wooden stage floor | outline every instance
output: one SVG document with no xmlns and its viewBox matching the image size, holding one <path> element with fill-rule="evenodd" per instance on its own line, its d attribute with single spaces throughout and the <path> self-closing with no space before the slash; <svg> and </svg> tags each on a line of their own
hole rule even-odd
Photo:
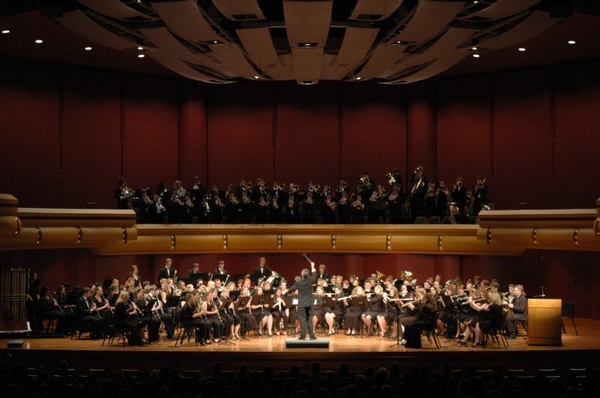
<svg viewBox="0 0 600 398">
<path fill-rule="evenodd" d="M 341 362 L 348 364 L 351 370 L 362 371 L 370 367 L 376 369 L 397 362 L 404 371 L 413 366 L 429 366 L 433 371 L 440 370 L 445 363 L 456 369 L 490 369 L 496 366 L 527 369 L 552 368 L 565 371 L 572 367 L 587 367 L 600 366 L 600 321 L 585 319 L 575 319 L 579 335 L 575 335 L 571 322 L 566 323 L 567 333 L 562 334 L 562 346 L 529 346 L 525 335 L 509 341 L 509 348 L 492 343 L 485 348 L 460 347 L 455 340 L 440 339 L 443 348 L 438 349 L 424 337 L 422 349 L 410 349 L 398 344 L 395 340 L 382 339 L 377 336 L 348 336 L 341 334 L 330 336 L 316 333 L 319 339 L 329 339 L 328 348 L 286 348 L 286 336 L 263 337 L 251 335 L 249 339 L 209 345 L 205 347 L 195 344 L 194 340 L 175 346 L 175 342 L 166 340 L 143 347 L 124 346 L 115 340 L 111 346 L 101 340 L 90 340 L 85 334 L 81 339 L 66 337 L 60 338 L 2 332 L 0 336 L 0 346 L 4 352 L 5 360 L 19 362 L 30 367 L 41 364 L 54 369 L 60 360 L 67 360 L 70 366 L 85 373 L 86 369 L 111 367 L 125 369 L 153 370 L 168 367 L 184 370 L 201 370 L 210 374 L 215 362 L 220 362 L 224 369 L 234 371 L 244 362 L 252 371 L 261 371 L 269 366 L 276 371 L 288 370 L 292 366 L 298 366 L 302 370 L 309 370 L 313 362 L 319 362 L 323 370 L 339 370 Z M 11 348 L 8 343 L 15 340 L 23 340 L 23 347 Z"/>
</svg>

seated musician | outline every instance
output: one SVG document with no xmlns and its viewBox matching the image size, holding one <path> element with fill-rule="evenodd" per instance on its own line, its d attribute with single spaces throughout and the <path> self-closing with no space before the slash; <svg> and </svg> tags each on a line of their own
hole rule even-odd
<svg viewBox="0 0 600 398">
<path fill-rule="evenodd" d="M 221 308 L 223 304 L 230 300 L 230 288 L 226 287 L 221 291 L 221 296 L 216 298 L 215 302 L 221 309 L 221 316 L 225 323 L 228 328 L 227 333 L 229 333 L 230 339 L 237 340 L 241 338 L 240 333 L 239 335 L 241 324 L 241 318 L 236 314 L 235 309 L 234 303 L 232 300 L 226 308 Z"/>
<path fill-rule="evenodd" d="M 256 319 L 252 313 L 250 307 L 251 303 L 251 299 L 250 292 L 247 286 L 242 287 L 240 295 L 238 299 L 235 303 L 235 310 L 242 320 L 242 336 L 244 336 L 247 331 L 258 330 L 258 324 Z"/>
<path fill-rule="evenodd" d="M 384 292 L 385 311 L 384 315 L 385 319 L 383 324 L 387 327 L 386 331 L 389 330 L 389 325 L 392 324 L 392 331 L 388 334 L 392 338 L 396 338 L 397 334 L 398 320 L 399 306 L 402 302 L 400 300 L 398 290 L 395 286 L 392 285 L 387 292 Z"/>
<path fill-rule="evenodd" d="M 205 316 L 209 324 L 212 331 L 213 341 L 219 344 L 221 336 L 225 333 L 226 326 L 220 316 L 219 308 L 215 305 L 214 301 L 217 296 L 217 292 L 215 288 L 212 288 L 207 291 L 207 295 L 205 299 L 202 304 L 202 312 Z"/>
<path fill-rule="evenodd" d="M 59 304 L 56 299 L 51 296 L 49 288 L 45 285 L 40 291 L 39 305 L 41 306 L 42 316 L 43 319 L 56 319 L 55 333 L 60 334 L 65 334 L 72 328 L 74 317 L 73 313 L 65 310 Z"/>
<path fill-rule="evenodd" d="M 132 345 L 144 346 L 148 344 L 147 340 L 145 338 L 144 333 L 146 324 L 143 321 L 140 314 L 140 310 L 130 299 L 130 294 L 126 291 L 122 291 L 117 299 L 115 306 L 115 312 L 114 317 L 116 326 L 125 329 L 129 332 L 130 339 L 129 343 Z"/>
<path fill-rule="evenodd" d="M 364 290 L 362 286 L 356 286 L 352 291 L 351 297 L 344 300 L 346 311 L 345 310 L 344 320 L 346 328 L 346 335 L 355 335 L 358 333 L 360 326 L 360 321 L 362 314 L 362 308 L 352 305 L 352 299 L 357 298 L 366 298 Z"/>
<path fill-rule="evenodd" d="M 149 285 L 147 289 L 148 290 L 147 297 L 147 304 L 151 311 L 152 315 L 155 319 L 159 320 L 159 325 L 162 321 L 167 337 L 170 341 L 174 336 L 174 317 L 173 312 L 169 313 L 164 310 L 164 304 L 160 298 L 158 290 L 156 285 Z"/>
<path fill-rule="evenodd" d="M 317 330 L 317 324 L 325 325 L 325 314 L 326 310 L 325 305 L 325 292 L 323 286 L 317 286 L 314 295 L 315 300 L 313 306 L 313 320 L 312 318 L 313 326 L 313 331 Z"/>
<path fill-rule="evenodd" d="M 371 336 L 373 335 L 373 319 L 376 319 L 380 325 L 381 329 L 381 338 L 387 329 L 387 323 L 383 326 L 381 325 L 380 320 L 386 321 L 383 317 L 385 311 L 384 307 L 383 298 L 383 289 L 381 285 L 374 285 L 373 291 L 371 295 L 368 299 L 371 305 L 369 309 L 362 314 L 362 320 L 368 331 L 368 335 Z"/>
<path fill-rule="evenodd" d="M 339 299 L 344 296 L 342 288 L 334 285 L 334 292 L 332 296 L 332 307 L 326 307 L 325 319 L 327 323 L 328 329 L 328 334 L 331 335 L 335 334 L 336 328 L 336 320 L 343 318 L 344 312 L 344 301 Z"/>
<path fill-rule="evenodd" d="M 269 336 L 273 336 L 272 335 L 273 318 L 269 309 L 269 304 L 257 303 L 259 304 L 251 304 L 250 307 L 251 311 L 257 322 L 259 335 L 263 336 L 263 330 L 266 328 Z M 255 290 L 253 296 L 264 296 L 264 292 L 261 286 L 258 286 Z"/>
<path fill-rule="evenodd" d="M 466 345 L 472 332 L 474 332 L 476 326 L 480 321 L 481 315 L 487 311 L 491 302 L 486 289 L 479 289 L 475 296 L 468 296 L 467 302 L 474 311 L 472 314 L 463 321 L 464 337 L 459 343 L 462 345 Z M 480 340 L 474 339 L 473 348 L 481 344 Z"/>
<path fill-rule="evenodd" d="M 184 327 L 189 328 L 194 328 L 196 331 L 196 341 L 203 346 L 205 346 L 209 337 L 209 325 L 203 317 L 200 299 L 200 293 L 196 291 L 186 293 L 185 298 L 185 304 L 182 309 L 182 316 Z"/>
<path fill-rule="evenodd" d="M 288 317 L 286 313 L 287 308 L 283 293 L 281 286 L 279 286 L 275 291 L 272 298 L 271 313 L 275 330 L 275 335 L 285 335 L 285 330 L 287 329 L 288 321 Z"/>
<path fill-rule="evenodd" d="M 516 328 L 515 321 L 527 321 L 527 297 L 525 296 L 523 286 L 519 284 L 519 285 L 514 286 L 514 297 L 511 303 L 508 303 L 507 306 L 513 312 L 506 317 L 506 323 L 508 334 L 507 338 L 514 339 L 516 338 Z"/>
<path fill-rule="evenodd" d="M 91 299 L 92 291 L 90 287 L 85 286 L 83 289 L 83 295 L 77 300 L 76 309 L 76 316 L 80 323 L 80 327 L 90 331 L 90 339 L 96 339 L 102 335 L 105 321 L 100 316 L 95 305 Z"/>
<path fill-rule="evenodd" d="M 416 318 L 413 322 L 406 324 L 405 329 L 403 342 L 406 347 L 413 348 L 421 348 L 421 333 L 423 329 L 427 328 L 437 320 L 437 313 L 438 309 L 435 297 L 429 293 L 426 293 L 424 289 L 418 288 L 416 292 L 416 300 L 410 303 L 416 313 Z"/>
<path fill-rule="evenodd" d="M 152 309 L 153 304 L 148 300 L 149 290 L 142 288 L 134 288 L 134 297 L 132 300 L 134 304 L 139 310 L 139 319 L 147 326 L 149 339 L 150 342 L 160 342 L 159 334 L 160 324 L 160 319 L 153 316 Z"/>
</svg>

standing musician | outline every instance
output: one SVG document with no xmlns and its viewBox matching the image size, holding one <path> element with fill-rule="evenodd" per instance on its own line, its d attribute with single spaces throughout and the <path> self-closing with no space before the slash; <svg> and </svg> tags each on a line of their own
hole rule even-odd
<svg viewBox="0 0 600 398">
<path fill-rule="evenodd" d="M 202 304 L 202 312 L 205 316 L 210 325 L 210 329 L 212 329 L 213 340 L 215 343 L 219 343 L 221 337 L 224 333 L 226 329 L 226 325 L 221 318 L 219 310 L 214 301 L 217 297 L 217 293 L 216 289 L 212 288 L 208 290 L 206 298 Z"/>
<path fill-rule="evenodd" d="M 411 177 L 411 188 L 410 192 L 408 196 L 408 200 L 411 211 L 411 219 L 414 221 L 418 216 L 422 216 L 423 208 L 423 204 L 427 190 L 428 184 L 428 180 L 426 175 L 424 174 L 422 166 L 418 166 Z"/>
<path fill-rule="evenodd" d="M 220 281 L 224 283 L 228 278 L 228 272 L 225 268 L 225 261 L 223 260 L 219 260 L 217 266 L 217 268 L 213 271 L 212 278 L 222 280 Z"/>
<path fill-rule="evenodd" d="M 130 294 L 126 291 L 122 291 L 118 297 L 115 306 L 115 312 L 114 317 L 116 326 L 128 330 L 130 337 L 129 343 L 132 345 L 144 346 L 148 343 L 144 336 L 145 327 L 146 325 L 140 317 L 139 309 L 130 300 Z"/>
<path fill-rule="evenodd" d="M 325 280 L 328 284 L 330 281 L 330 275 L 327 271 L 326 273 L 326 265 L 324 264 L 320 264 L 319 267 L 319 272 L 318 272 L 317 277 L 318 279 L 322 279 Z"/>
<path fill-rule="evenodd" d="M 172 259 L 170 258 L 166 258 L 164 267 L 160 270 L 158 275 L 158 279 L 159 285 L 161 280 L 161 279 L 166 278 L 164 279 L 173 278 L 175 281 L 177 271 L 172 269 Z"/>
<path fill-rule="evenodd" d="M 307 331 L 311 340 L 316 340 L 314 333 L 313 323 L 307 321 L 313 319 L 313 290 L 312 286 L 316 283 L 317 279 L 315 263 L 311 261 L 311 267 L 312 275 L 309 275 L 309 272 L 306 268 L 301 271 L 301 279 L 296 281 L 290 288 L 291 293 L 292 292 L 298 291 L 298 307 L 301 330 L 299 340 L 305 340 Z"/>
<path fill-rule="evenodd" d="M 287 307 L 286 303 L 284 299 L 282 287 L 280 286 L 276 288 L 275 292 L 272 297 L 271 313 L 276 331 L 275 334 L 278 335 L 284 335 L 288 325 L 288 317 L 286 313 Z"/>
<path fill-rule="evenodd" d="M 118 209 L 128 209 L 132 208 L 132 199 L 135 191 L 128 187 L 125 179 L 121 178 L 118 182 L 118 187 L 115 192 L 114 196 L 117 201 Z"/>
<path fill-rule="evenodd" d="M 266 257 L 262 256 L 264 257 L 260 257 L 259 261 L 259 265 L 255 268 L 253 275 L 253 279 L 255 280 L 257 285 L 265 279 L 266 279 L 272 275 L 272 271 L 266 264 Z"/>
<path fill-rule="evenodd" d="M 483 207 L 483 206 L 488 204 L 487 196 L 489 191 L 488 187 L 486 183 L 486 179 L 479 176 L 477 176 L 475 185 L 473 189 L 473 215 L 477 216 Z"/>
<path fill-rule="evenodd" d="M 183 306 L 182 313 L 183 323 L 185 327 L 193 327 L 196 331 L 196 341 L 203 346 L 207 345 L 207 340 L 209 340 L 209 324 L 204 318 L 202 311 L 200 300 L 200 294 L 197 290 L 192 292 L 188 292 L 185 297 L 185 305 Z M 208 341 L 209 345 L 210 341 Z"/>
</svg>

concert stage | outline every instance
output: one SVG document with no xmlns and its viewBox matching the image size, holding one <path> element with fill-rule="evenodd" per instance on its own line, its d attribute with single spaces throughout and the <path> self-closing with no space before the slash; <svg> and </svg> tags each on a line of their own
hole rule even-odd
<svg viewBox="0 0 600 398">
<path fill-rule="evenodd" d="M 388 367 L 393 362 L 397 362 L 403 372 L 413 366 L 429 366 L 432 371 L 440 371 L 445 363 L 453 369 L 490 369 L 498 365 L 505 369 L 527 369 L 533 371 L 539 368 L 554 368 L 561 372 L 573 367 L 586 368 L 600 365 L 600 321 L 585 319 L 576 319 L 579 335 L 575 335 L 571 323 L 566 323 L 567 333 L 562 335 L 562 346 L 528 346 L 526 336 L 520 336 L 515 340 L 508 340 L 509 348 L 490 342 L 486 348 L 474 348 L 457 344 L 456 340 L 447 340 L 441 336 L 441 350 L 423 336 L 423 347 L 419 349 L 406 348 L 396 341 L 376 336 L 347 336 L 341 333 L 331 336 L 317 333 L 318 341 L 328 341 L 328 347 L 300 347 L 288 348 L 286 343 L 293 336 L 260 336 L 251 334 L 248 340 L 242 340 L 214 343 L 204 347 L 195 344 L 193 339 L 176 346 L 174 341 L 164 341 L 144 347 L 131 347 L 116 341 L 109 345 L 101 340 L 89 340 L 85 334 L 81 339 L 66 337 L 50 337 L 25 333 L 0 334 L 0 345 L 3 349 L 3 357 L 7 362 L 18 361 L 29 367 L 42 364 L 54 370 L 60 360 L 66 360 L 70 366 L 84 375 L 88 369 L 104 368 L 150 370 L 168 367 L 184 370 L 201 370 L 207 374 L 211 374 L 214 362 L 220 362 L 225 370 L 235 371 L 241 363 L 247 364 L 251 371 L 261 371 L 269 366 L 277 372 L 289 370 L 294 364 L 302 370 L 310 370 L 312 362 L 319 361 L 322 370 L 338 371 L 341 363 L 347 363 L 352 371 L 363 371 L 368 368 Z M 22 347 L 8 348 L 9 340 L 23 340 Z"/>
</svg>

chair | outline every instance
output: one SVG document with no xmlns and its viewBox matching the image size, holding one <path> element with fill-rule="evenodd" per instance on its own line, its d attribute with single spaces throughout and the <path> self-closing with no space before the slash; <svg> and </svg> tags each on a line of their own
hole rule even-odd
<svg viewBox="0 0 600 398">
<path fill-rule="evenodd" d="M 437 328 L 437 320 L 438 316 L 437 315 L 434 317 L 432 317 L 432 323 L 423 329 L 423 331 L 427 338 L 429 342 L 434 343 L 437 349 L 441 349 L 441 344 L 439 340 L 436 332 Z"/>
<path fill-rule="evenodd" d="M 432 216 L 431 218 L 430 216 L 428 223 L 431 224 L 441 224 L 441 221 L 439 216 Z"/>
<path fill-rule="evenodd" d="M 427 220 L 426 217 L 422 216 L 415 217 L 414 224 L 427 224 Z"/>
<path fill-rule="evenodd" d="M 564 320 L 566 320 L 570 319 L 573 325 L 576 335 L 578 335 L 578 332 L 575 323 L 574 319 L 575 315 L 575 303 L 571 302 L 563 302 L 562 305 L 562 312 L 561 319 L 562 333 L 566 333 L 565 325 L 564 324 Z"/>
</svg>

